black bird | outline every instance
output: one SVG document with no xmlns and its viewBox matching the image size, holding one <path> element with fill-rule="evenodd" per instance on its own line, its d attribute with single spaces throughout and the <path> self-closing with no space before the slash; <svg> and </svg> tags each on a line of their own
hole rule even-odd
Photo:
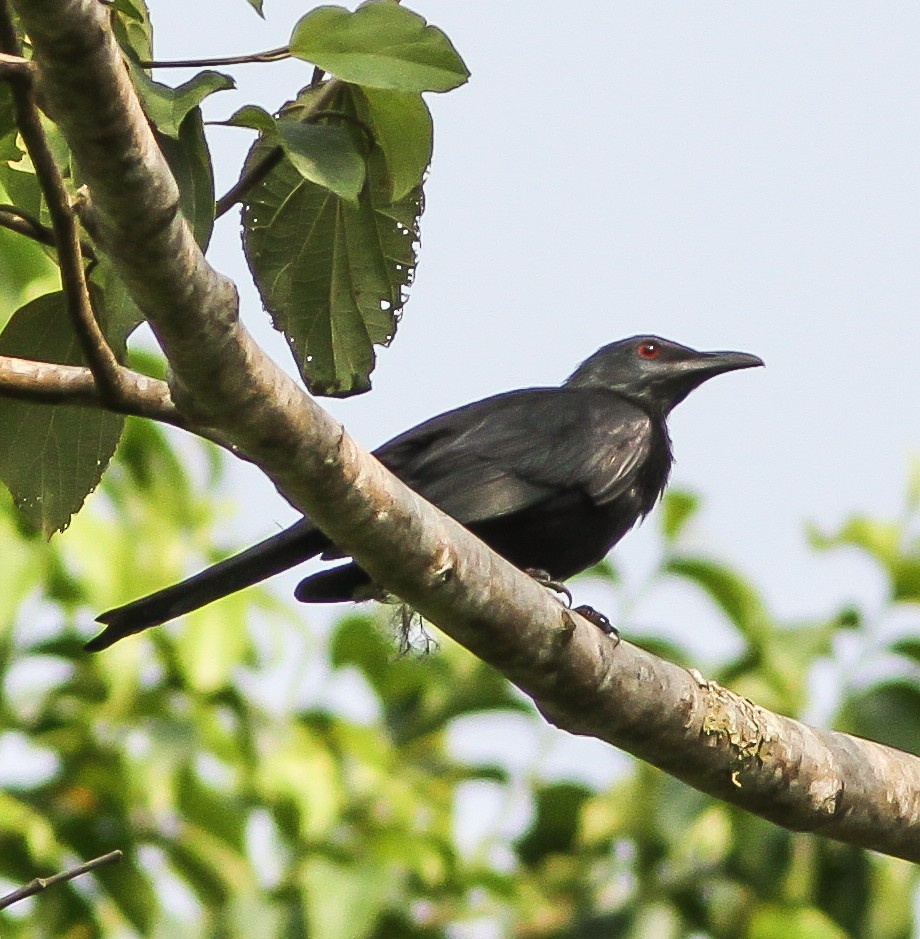
<svg viewBox="0 0 920 939">
<path fill-rule="evenodd" d="M 539 572 L 544 580 L 563 581 L 597 563 L 655 504 L 666 486 L 673 458 L 665 419 L 673 407 L 703 382 L 724 372 L 763 365 L 761 358 L 738 352 L 700 352 L 654 335 L 632 337 L 603 347 L 581 364 L 561 387 L 524 389 L 496 395 L 442 414 L 398 436 L 375 451 L 375 456 L 408 486 L 450 515 L 520 569 Z M 97 617 L 107 628 L 85 646 L 90 651 L 102 650 L 121 638 L 165 622 L 312 558 L 334 559 L 346 556 L 306 517 L 288 529 L 184 581 Z M 301 602 L 334 602 L 365 599 L 379 594 L 363 569 L 352 561 L 305 578 L 294 593 Z"/>
</svg>

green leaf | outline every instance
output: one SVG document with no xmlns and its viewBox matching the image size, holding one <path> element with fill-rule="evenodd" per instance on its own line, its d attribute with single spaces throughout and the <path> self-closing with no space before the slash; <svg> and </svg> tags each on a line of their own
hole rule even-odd
<svg viewBox="0 0 920 939">
<path fill-rule="evenodd" d="M 0 331 L 4 328 L 9 316 L 27 300 L 56 289 L 60 284 L 59 270 L 43 248 L 31 240 L 4 229 L 0 229 L 0 324 Z"/>
<path fill-rule="evenodd" d="M 517 853 L 525 864 L 532 866 L 539 863 L 550 853 L 567 854 L 574 850 L 580 829 L 582 809 L 594 793 L 586 787 L 575 783 L 560 783 L 539 789 L 536 794 L 536 814 L 531 826 L 516 843 Z"/>
<path fill-rule="evenodd" d="M 845 546 L 856 547 L 866 552 L 878 562 L 889 576 L 890 581 L 891 599 L 895 601 L 920 601 L 920 543 L 908 547 L 907 528 L 903 521 L 874 519 L 864 516 L 853 516 L 835 535 L 825 535 L 813 529 L 809 533 L 812 544 L 821 549 Z"/>
<path fill-rule="evenodd" d="M 195 239 L 204 252 L 207 248 L 213 228 L 215 209 L 215 199 L 213 169 L 205 135 L 201 110 L 195 106 L 182 121 L 176 137 L 157 133 L 157 139 L 161 150 L 175 178 L 180 191 L 180 209 L 191 226 Z"/>
<path fill-rule="evenodd" d="M 761 906 L 754 912 L 746 935 L 748 939 L 847 939 L 848 934 L 818 909 L 813 907 L 790 909 L 788 905 L 767 903 Z"/>
<path fill-rule="evenodd" d="M 236 126 L 247 126 L 261 131 L 269 144 L 281 146 L 291 164 L 303 178 L 331 191 L 349 202 L 356 203 L 365 180 L 365 162 L 358 150 L 351 134 L 342 127 L 289 120 L 277 120 L 260 108 L 250 105 L 235 113 L 227 123 Z"/>
<path fill-rule="evenodd" d="M 899 679 L 890 679 L 846 699 L 837 722 L 838 729 L 920 755 L 920 689 L 915 682 Z"/>
<path fill-rule="evenodd" d="M 103 255 L 89 277 L 94 288 L 93 293 L 94 303 L 101 320 L 107 323 L 107 333 L 126 338 L 145 318 L 130 296 L 121 279 L 108 259 Z"/>
<path fill-rule="evenodd" d="M 447 91 L 467 82 L 470 73 L 447 36 L 440 30 L 427 24 L 421 16 L 389 0 L 372 0 L 352 12 L 337 6 L 322 6 L 305 15 L 295 27 L 290 42 L 291 54 L 313 64 L 343 80 L 364 86 L 408 92 Z"/>
<path fill-rule="evenodd" d="M 0 478 L 9 488 L 18 507 L 30 522 L 47 536 L 66 527 L 89 493 L 95 489 L 113 454 L 121 434 L 124 417 L 98 409 L 69 405 L 45 405 L 0 398 Z M 65 307 L 62 292 L 39 297 L 17 311 L 0 336 L 0 354 L 62 364 L 83 364 L 83 359 Z"/>
<path fill-rule="evenodd" d="M 16 130 L 12 92 L 9 83 L 0 83 L 0 139 L 10 135 Z M 11 157 L 4 156 L 4 160 Z"/>
<path fill-rule="evenodd" d="M 263 8 L 264 0 L 248 0 L 250 5 L 260 16 L 264 18 Z"/>
<path fill-rule="evenodd" d="M 314 939 L 356 939 L 370 935 L 372 927 L 385 907 L 395 881 L 394 873 L 386 867 L 368 860 L 353 862 L 348 865 L 340 864 L 322 857 L 313 856 L 302 863 L 302 887 L 306 912 L 310 927 L 309 934 Z"/>
<path fill-rule="evenodd" d="M 368 180 L 356 205 L 303 178 L 287 159 L 250 193 L 243 214 L 245 251 L 263 302 L 278 329 L 285 334 L 308 388 L 315 394 L 345 396 L 368 390 L 375 361 L 374 346 L 391 342 L 415 267 L 418 223 L 422 208 L 420 190 L 414 190 L 398 203 L 389 203 L 389 183 L 383 158 L 375 148 L 368 158 Z M 339 108 L 353 114 L 355 109 L 352 94 L 344 88 Z M 251 151 L 247 167 L 262 156 L 264 144 Z M 307 101 L 316 91 L 308 91 L 304 97 Z"/>
<path fill-rule="evenodd" d="M 146 3 L 142 0 L 113 0 L 113 6 L 117 15 L 112 18 L 112 27 L 117 40 L 123 49 L 130 50 L 129 57 L 135 57 L 140 60 L 148 60 L 152 58 L 152 28 Z"/>
<path fill-rule="evenodd" d="M 897 559 L 891 569 L 892 585 L 892 599 L 896 601 L 920 601 L 920 556 L 905 556 Z"/>
<path fill-rule="evenodd" d="M 366 104 L 366 120 L 372 129 L 375 143 L 383 153 L 389 184 L 389 197 L 391 201 L 398 201 L 420 186 L 432 158 L 433 144 L 433 128 L 431 115 L 426 103 L 419 94 L 365 87 L 359 90 Z"/>
<path fill-rule="evenodd" d="M 252 608 L 250 596 L 237 595 L 225 599 L 218 605 L 210 605 L 191 614 L 175 641 L 178 665 L 189 686 L 201 694 L 213 693 L 229 685 L 236 671 L 250 660 L 252 652 L 246 621 Z"/>
<path fill-rule="evenodd" d="M 823 549 L 845 546 L 858 547 L 870 554 L 885 568 L 889 570 L 900 555 L 902 536 L 902 526 L 897 522 L 870 518 L 865 516 L 854 516 L 834 535 L 825 535 L 814 529 L 809 530 L 810 541 L 816 548 Z"/>
<path fill-rule="evenodd" d="M 667 542 L 672 543 L 678 539 L 688 523 L 697 512 L 700 505 L 699 495 L 681 490 L 668 490 L 664 496 L 660 515 L 662 531 Z"/>
<path fill-rule="evenodd" d="M 895 641 L 891 646 L 892 651 L 907 658 L 920 665 L 920 637 L 908 637 Z"/>
<path fill-rule="evenodd" d="M 150 79 L 143 70 L 129 60 L 129 68 L 142 102 L 145 112 L 160 133 L 179 139 L 181 127 L 188 114 L 202 103 L 204 99 L 215 92 L 235 88 L 235 82 L 231 77 L 213 70 L 202 71 L 180 86 L 173 88 Z"/>
<path fill-rule="evenodd" d="M 694 557 L 673 557 L 664 564 L 663 571 L 692 582 L 704 590 L 748 640 L 760 644 L 769 634 L 770 618 L 762 601 L 750 583 L 736 572 L 716 562 Z"/>
</svg>

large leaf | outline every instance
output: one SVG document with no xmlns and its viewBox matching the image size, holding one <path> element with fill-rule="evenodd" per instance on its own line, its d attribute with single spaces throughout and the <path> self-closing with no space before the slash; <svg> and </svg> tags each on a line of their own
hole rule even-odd
<svg viewBox="0 0 920 939">
<path fill-rule="evenodd" d="M 467 81 L 470 73 L 447 36 L 440 30 L 427 24 L 421 16 L 389 0 L 372 0 L 352 12 L 337 6 L 318 7 L 303 17 L 295 27 L 290 42 L 291 52 L 343 80 L 366 86 L 408 92 L 447 91 Z"/>
<path fill-rule="evenodd" d="M 17 505 L 32 525 L 48 536 L 64 528 L 99 482 L 114 452 L 121 434 L 124 417 L 98 409 L 78 406 L 34 404 L 0 397 L 0 477 L 10 490 Z M 0 354 L 62 364 L 83 364 L 83 359 L 65 307 L 62 292 L 45 295 L 20 308 L 13 316 L 0 336 Z"/>
<path fill-rule="evenodd" d="M 250 193 L 244 211 L 244 249 L 263 301 L 277 328 L 285 334 L 306 383 L 313 393 L 344 396 L 368 390 L 375 359 L 374 346 L 391 342 L 415 267 L 418 223 L 423 206 L 419 187 L 394 204 L 389 201 L 390 182 L 382 153 L 375 147 L 367 158 L 368 180 L 355 204 L 305 179 L 286 159 Z M 345 88 L 335 108 L 354 115 L 356 108 L 352 92 Z M 265 143 L 252 150 L 247 167 L 262 158 Z M 306 91 L 297 104 L 308 103 L 315 91 Z"/>
</svg>

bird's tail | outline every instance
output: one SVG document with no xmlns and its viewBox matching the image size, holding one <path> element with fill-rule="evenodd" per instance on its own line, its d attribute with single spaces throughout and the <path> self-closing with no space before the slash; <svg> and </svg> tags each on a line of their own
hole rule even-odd
<svg viewBox="0 0 920 939">
<path fill-rule="evenodd" d="M 368 574 L 352 561 L 311 575 L 300 582 L 295 590 L 294 595 L 297 600 L 304 603 L 330 603 L 379 599 L 380 591 L 375 588 Z"/>
<path fill-rule="evenodd" d="M 328 539 L 306 519 L 238 554 L 218 563 L 183 581 L 125 605 L 108 611 L 98 616 L 96 620 L 107 627 L 84 647 L 93 652 L 105 649 L 120 639 L 168 621 L 283 571 L 320 553 L 329 545 Z"/>
</svg>

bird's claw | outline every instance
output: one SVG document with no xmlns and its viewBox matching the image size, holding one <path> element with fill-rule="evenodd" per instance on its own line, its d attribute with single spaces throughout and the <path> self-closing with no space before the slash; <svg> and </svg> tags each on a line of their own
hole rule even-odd
<svg viewBox="0 0 920 939">
<path fill-rule="evenodd" d="M 602 631 L 605 635 L 610 636 L 619 641 L 619 631 L 611 622 L 607 616 L 588 605 L 580 605 L 573 610 L 586 619 Z"/>
<path fill-rule="evenodd" d="M 570 590 L 561 582 L 553 579 L 549 572 L 543 569 L 529 568 L 525 572 L 543 586 L 548 589 L 565 597 L 566 601 L 566 606 L 571 609 L 573 601 L 573 597 Z"/>
</svg>

